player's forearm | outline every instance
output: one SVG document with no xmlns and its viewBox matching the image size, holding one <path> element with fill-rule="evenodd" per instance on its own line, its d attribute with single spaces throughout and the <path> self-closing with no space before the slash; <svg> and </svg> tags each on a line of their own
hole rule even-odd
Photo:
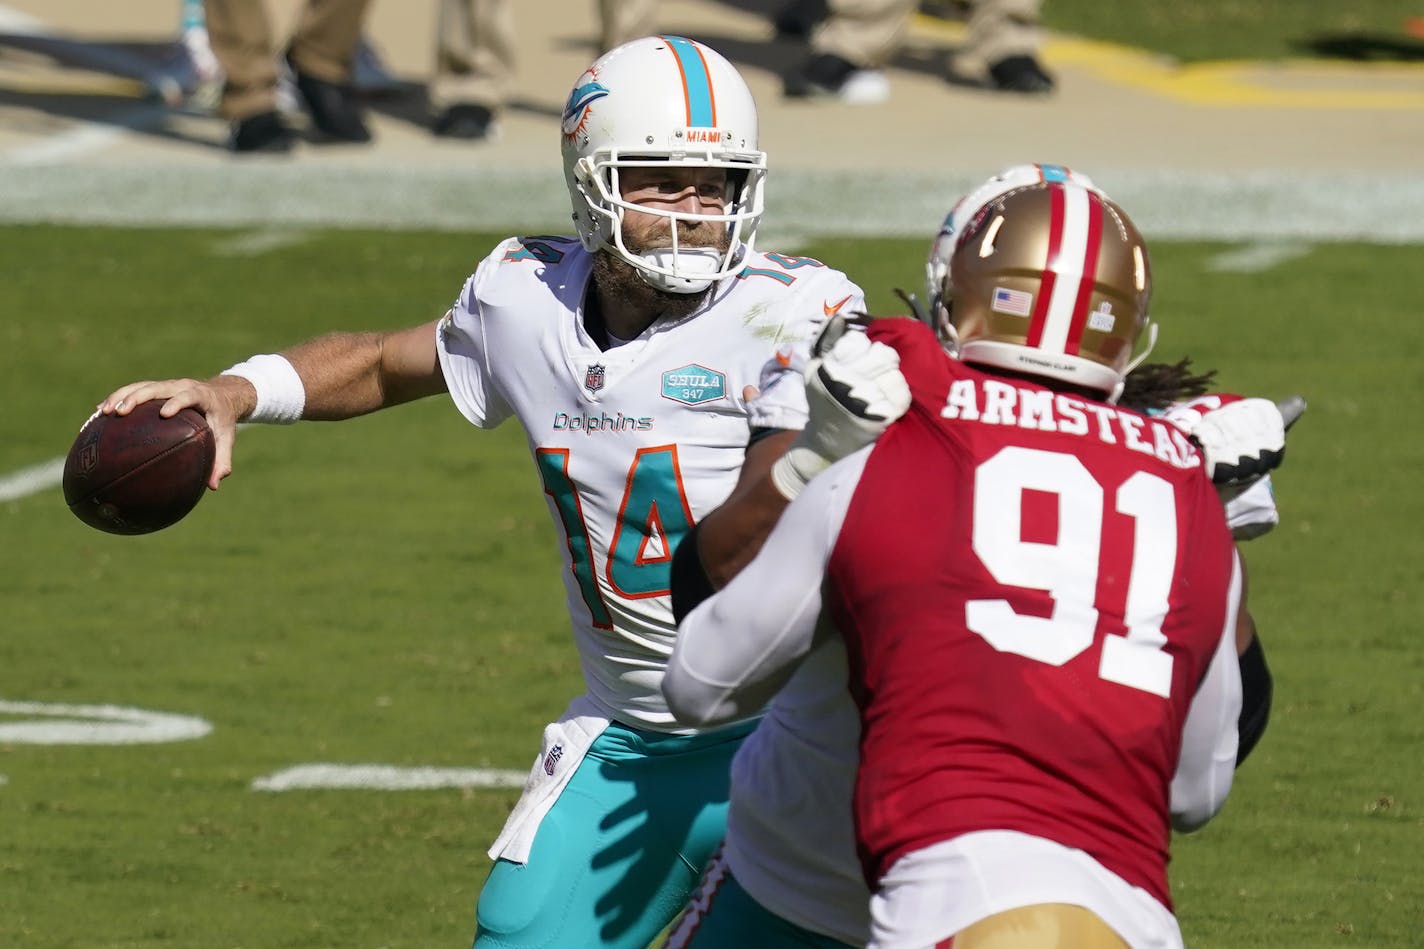
<svg viewBox="0 0 1424 949">
<path fill-rule="evenodd" d="M 331 333 L 301 344 L 282 353 L 300 376 L 307 396 L 302 418 L 316 420 L 340 420 L 374 411 L 387 405 L 381 374 L 382 333 Z"/>
<path fill-rule="evenodd" d="M 444 387 L 433 340 L 433 329 L 427 334 L 424 327 L 395 333 L 329 333 L 280 352 L 280 359 L 259 356 L 228 371 L 247 375 L 247 379 L 225 374 L 216 378 L 213 383 L 230 387 L 241 418 L 251 417 L 259 402 L 258 387 L 292 389 L 281 396 L 300 405 L 300 418 L 312 420 L 342 420 L 441 391 Z M 245 368 L 256 360 L 267 360 L 255 374 Z M 281 366 L 284 359 L 290 369 Z"/>
<path fill-rule="evenodd" d="M 794 441 L 796 432 L 779 432 L 761 439 L 749 449 L 737 486 L 726 502 L 701 520 L 697 533 L 698 550 L 704 570 L 712 586 L 718 590 L 747 565 L 760 549 L 789 502 L 775 487 L 770 476 L 771 465 Z"/>
</svg>

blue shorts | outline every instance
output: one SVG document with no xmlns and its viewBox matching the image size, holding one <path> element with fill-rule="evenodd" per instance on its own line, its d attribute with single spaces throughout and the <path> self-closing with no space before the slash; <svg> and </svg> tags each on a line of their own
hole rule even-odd
<svg viewBox="0 0 1424 949">
<path fill-rule="evenodd" d="M 685 911 L 674 923 L 666 943 L 666 949 L 847 949 L 847 944 L 803 928 L 772 913 L 755 900 L 737 881 L 726 864 L 724 856 L 719 852 L 709 864 L 699 887 Z"/>
<path fill-rule="evenodd" d="M 697 735 L 683 736 L 644 731 L 613 723 L 594 743 L 536 833 L 527 864 L 497 860 L 478 898 L 475 949 L 586 949 L 644 949 L 681 910 L 724 834 L 731 760 L 755 721 Z"/>
</svg>

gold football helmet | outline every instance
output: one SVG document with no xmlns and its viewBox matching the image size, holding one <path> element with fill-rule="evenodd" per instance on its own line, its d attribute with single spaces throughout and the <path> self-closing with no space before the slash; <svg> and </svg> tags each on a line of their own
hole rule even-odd
<svg viewBox="0 0 1424 949">
<path fill-rule="evenodd" d="M 960 226 L 930 317 L 952 350 L 964 361 L 1049 378 L 1102 392 L 1113 402 L 1121 392 L 1124 376 L 1149 352 L 1156 333 L 1146 314 L 1151 287 L 1148 255 L 1142 236 L 1123 210 L 1089 183 L 1064 177 L 1030 182 L 992 196 Z M 1134 359 L 1134 350 L 1143 331 L 1149 332 L 1147 348 Z"/>
</svg>

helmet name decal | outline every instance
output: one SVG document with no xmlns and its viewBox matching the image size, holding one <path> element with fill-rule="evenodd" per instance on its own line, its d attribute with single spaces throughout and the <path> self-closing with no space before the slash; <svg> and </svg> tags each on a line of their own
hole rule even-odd
<svg viewBox="0 0 1424 949">
<path fill-rule="evenodd" d="M 688 127 L 677 134 L 685 142 L 691 144 L 707 143 L 712 144 L 720 143 L 725 138 L 730 137 L 730 133 L 723 132 L 713 128 L 694 128 Z"/>
</svg>

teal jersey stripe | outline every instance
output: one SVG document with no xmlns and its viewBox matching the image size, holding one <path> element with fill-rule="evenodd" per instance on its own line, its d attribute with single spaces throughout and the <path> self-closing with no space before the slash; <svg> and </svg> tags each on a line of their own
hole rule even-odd
<svg viewBox="0 0 1424 949">
<path fill-rule="evenodd" d="M 689 127 L 716 127 L 715 106 L 712 93 L 711 80 L 701 54 L 693 42 L 681 37 L 667 36 L 663 37 L 677 58 L 686 94 L 687 112 L 687 123 Z"/>
</svg>

